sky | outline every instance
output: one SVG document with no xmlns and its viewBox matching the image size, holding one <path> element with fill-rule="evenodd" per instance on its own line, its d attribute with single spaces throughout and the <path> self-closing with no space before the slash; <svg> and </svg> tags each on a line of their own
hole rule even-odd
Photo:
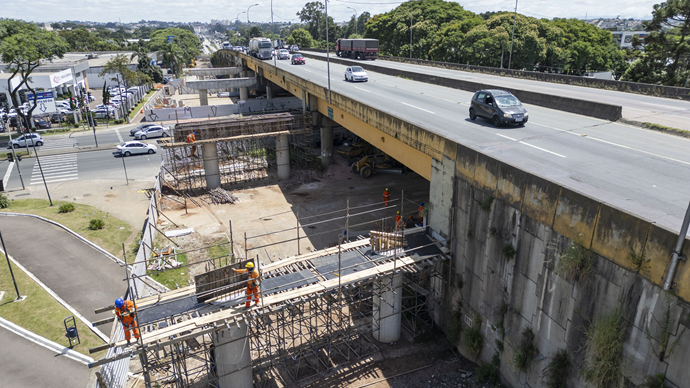
<svg viewBox="0 0 690 388">
<path fill-rule="evenodd" d="M 28 0 L 6 0 L 0 8 L 0 17 L 20 19 L 27 21 L 48 22 L 71 20 L 106 22 L 136 22 L 142 20 L 155 20 L 177 22 L 209 22 L 213 19 L 224 19 L 233 20 L 239 16 L 242 21 L 247 22 L 247 14 L 239 14 L 253 4 L 260 4 L 249 9 L 249 20 L 253 22 L 271 22 L 271 0 L 224 1 L 220 0 Z M 616 18 L 619 14 L 621 18 L 650 19 L 654 4 L 660 3 L 662 0 L 524 0 L 518 1 L 518 13 L 528 16 L 543 18 L 563 17 L 567 18 L 590 19 L 600 17 Z M 367 11 L 372 15 L 389 11 L 402 3 L 389 0 L 329 0 L 328 13 L 336 22 L 349 20 L 352 15 Z M 285 21 L 300 22 L 296 15 L 309 0 L 273 0 L 273 13 L 274 21 Z M 477 13 L 489 11 L 514 11 L 516 2 L 509 0 L 470 0 L 457 2 L 465 9 Z"/>
</svg>

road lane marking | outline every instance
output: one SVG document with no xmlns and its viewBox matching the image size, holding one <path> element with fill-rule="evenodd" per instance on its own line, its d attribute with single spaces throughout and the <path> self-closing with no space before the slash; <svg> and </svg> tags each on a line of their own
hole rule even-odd
<svg viewBox="0 0 690 388">
<path fill-rule="evenodd" d="M 563 132 L 583 138 L 590 139 L 608 144 L 630 150 L 635 151 L 649 155 L 676 162 L 687 165 L 690 165 L 690 162 L 681 160 L 674 158 L 655 153 L 624 145 L 601 139 L 588 135 L 577 133 L 567 130 L 565 130 L 542 124 L 538 124 L 533 122 L 531 123 L 548 128 L 553 129 L 557 131 Z"/>
<path fill-rule="evenodd" d="M 523 141 L 519 141 L 519 143 L 529 146 L 542 151 L 558 156 L 563 158 L 567 158 L 566 157 L 560 154 L 544 149 L 527 143 Z"/>
<path fill-rule="evenodd" d="M 7 182 L 8 182 L 13 168 L 15 163 L 14 161 L 9 163 L 7 170 L 3 178 L 4 185 L 7 186 Z"/>
<path fill-rule="evenodd" d="M 124 142 L 122 137 L 120 133 L 117 129 L 114 129 L 115 133 L 116 133 L 120 143 L 123 143 Z"/>
<path fill-rule="evenodd" d="M 517 141 L 518 140 L 513 138 L 500 134 L 496 133 L 496 135 L 509 139 L 513 141 Z"/>
<path fill-rule="evenodd" d="M 404 102 L 400 102 L 403 104 L 420 110 L 433 114 L 435 114 L 434 112 L 418 107 Z"/>
<path fill-rule="evenodd" d="M 357 87 L 353 87 L 356 89 L 358 89 L 364 91 L 368 93 L 372 93 L 368 90 Z"/>
</svg>

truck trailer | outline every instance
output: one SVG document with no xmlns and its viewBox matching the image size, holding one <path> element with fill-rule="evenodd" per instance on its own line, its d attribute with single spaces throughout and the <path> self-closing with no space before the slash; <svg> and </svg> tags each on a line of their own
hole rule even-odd
<svg viewBox="0 0 690 388">
<path fill-rule="evenodd" d="M 272 43 L 269 39 L 262 37 L 256 37 L 252 38 L 249 44 L 249 55 L 263 60 L 271 59 L 271 55 L 273 48 Z"/>
<path fill-rule="evenodd" d="M 357 59 L 371 59 L 375 60 L 377 58 L 379 49 L 379 41 L 376 39 L 339 39 L 336 43 L 336 54 L 340 57 L 347 57 Z"/>
</svg>

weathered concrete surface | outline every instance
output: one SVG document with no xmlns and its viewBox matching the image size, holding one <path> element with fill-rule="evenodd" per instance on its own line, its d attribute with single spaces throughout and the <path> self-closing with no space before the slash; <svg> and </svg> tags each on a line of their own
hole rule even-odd
<svg viewBox="0 0 690 388">
<path fill-rule="evenodd" d="M 196 90 L 204 89 L 209 90 L 216 90 L 237 87 L 252 87 L 258 84 L 258 79 L 255 77 L 250 77 L 248 78 L 218 79 L 212 80 L 187 81 L 185 85 L 190 88 Z"/>
<path fill-rule="evenodd" d="M 682 262 L 675 277 L 675 295 L 663 291 L 661 286 L 677 234 L 591 198 L 462 146 L 458 146 L 455 162 L 452 239 L 454 274 L 441 308 L 446 311 L 454 311 L 461 305 L 463 329 L 471 325 L 475 312 L 482 316 L 481 333 L 485 339 L 480 358 L 488 362 L 496 351 L 495 340 L 504 341 L 501 369 L 503 379 L 511 386 L 543 387 L 542 370 L 559 349 L 567 349 L 573 367 L 567 386 L 581 388 L 587 386 L 579 373 L 586 363 L 582 349 L 586 341 L 585 330 L 595 319 L 620 307 L 626 324 L 623 335 L 624 384 L 635 386 L 641 384 L 649 374 L 666 373 L 668 387 L 683 387 L 690 377 L 685 361 L 690 354 L 690 335 L 679 335 L 690 325 L 689 282 L 690 266 Z M 560 256 L 574 241 L 593 250 L 594 272 L 582 283 L 568 281 L 559 275 Z M 529 374 L 517 373 L 511 363 L 521 332 L 530 328 L 535 334 L 535 343 L 539 356 L 533 361 Z M 658 353 L 665 314 L 670 316 L 670 344 L 681 336 L 675 353 L 660 363 Z M 631 248 L 637 253 L 645 252 L 647 262 L 638 267 L 630 259 Z M 517 252 L 512 259 L 504 255 L 503 246 L 511 244 Z M 494 199 L 489 210 L 479 205 L 490 197 Z M 431 187 L 444 180 L 432 174 Z M 443 320 L 447 328 L 450 314 L 445 314 Z M 690 252 L 690 240 L 686 242 L 684 252 Z M 459 344 L 461 352 L 467 351 Z"/>
<path fill-rule="evenodd" d="M 244 70 L 240 67 L 224 67 L 222 68 L 203 68 L 185 69 L 185 74 L 193 76 L 212 76 L 229 75 L 233 75 L 240 74 Z"/>
</svg>

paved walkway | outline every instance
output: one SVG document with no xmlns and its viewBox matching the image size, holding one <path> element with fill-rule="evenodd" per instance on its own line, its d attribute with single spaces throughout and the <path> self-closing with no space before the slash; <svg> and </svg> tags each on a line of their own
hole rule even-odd
<svg viewBox="0 0 690 388">
<path fill-rule="evenodd" d="M 91 373 L 86 365 L 55 353 L 7 330 L 0 328 L 0 372 L 1 380 L 0 385 L 4 388 L 49 387 L 85 387 Z"/>
<path fill-rule="evenodd" d="M 125 270 L 112 260 L 76 238 L 61 228 L 43 221 L 30 217 L 19 216 L 15 217 L 0 216 L 0 226 L 8 253 L 69 304 L 90 321 L 108 318 L 106 314 L 94 315 L 94 309 L 110 305 L 118 297 L 126 293 Z M 111 324 L 99 326 L 100 330 L 109 335 L 111 328 Z"/>
</svg>

